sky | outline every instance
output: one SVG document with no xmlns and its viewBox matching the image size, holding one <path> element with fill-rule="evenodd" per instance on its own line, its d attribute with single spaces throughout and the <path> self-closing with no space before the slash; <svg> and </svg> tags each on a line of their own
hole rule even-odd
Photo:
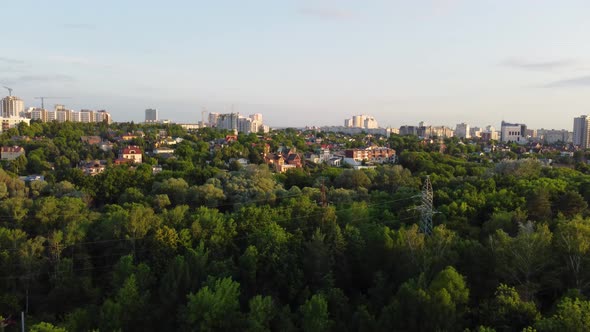
<svg viewBox="0 0 590 332">
<path fill-rule="evenodd" d="M 590 113 L 590 46 L 588 42 L 590 1 L 584 0 L 261 0 L 160 1 L 142 0 L 60 1 L 5 0 L 0 4 L 2 40 L 0 44 L 0 86 L 13 87 L 13 94 L 25 100 L 26 106 L 41 106 L 37 96 L 61 97 L 45 100 L 46 106 L 59 103 L 73 109 L 107 109 L 116 121 L 143 121 L 145 108 L 157 108 L 161 118 L 187 123 L 200 121 L 202 110 L 224 113 L 233 110 L 242 114 L 262 113 L 266 124 L 277 127 L 316 125 L 343 125 L 344 119 L 356 114 L 374 115 L 381 126 L 416 125 L 419 121 L 454 127 L 457 123 L 466 122 L 473 126 L 499 125 L 502 120 L 527 124 L 531 128 L 573 129 L 573 117 Z"/>
</svg>

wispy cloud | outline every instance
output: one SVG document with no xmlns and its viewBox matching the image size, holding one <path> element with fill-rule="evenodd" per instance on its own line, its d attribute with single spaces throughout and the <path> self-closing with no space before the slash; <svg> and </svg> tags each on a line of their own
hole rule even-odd
<svg viewBox="0 0 590 332">
<path fill-rule="evenodd" d="M 71 76 L 62 74 L 51 74 L 47 75 L 22 75 L 16 79 L 22 82 L 71 82 L 76 80 Z"/>
<path fill-rule="evenodd" d="M 68 29 L 85 30 L 92 30 L 96 28 L 96 25 L 87 23 L 67 23 L 60 25 L 64 28 Z"/>
<path fill-rule="evenodd" d="M 335 8 L 314 8 L 308 7 L 306 8 L 302 8 L 298 10 L 298 14 L 305 16 L 328 20 L 343 20 L 352 19 L 356 17 L 355 13 L 351 11 Z"/>
<path fill-rule="evenodd" d="M 11 64 L 23 64 L 26 63 L 22 60 L 11 58 L 4 57 L 0 57 L 0 62 Z"/>
<path fill-rule="evenodd" d="M 540 71 L 547 71 L 569 67 L 579 64 L 576 60 L 570 59 L 560 59 L 548 61 L 534 61 L 518 58 L 511 58 L 505 60 L 501 63 L 502 65 L 514 68 L 520 69 Z"/>
<path fill-rule="evenodd" d="M 67 83 L 77 81 L 74 77 L 68 75 L 60 74 L 48 74 L 46 75 L 25 75 L 17 76 L 9 78 L 0 79 L 0 81 L 9 84 L 45 83 Z"/>
<path fill-rule="evenodd" d="M 98 63 L 94 60 L 86 57 L 74 56 L 56 55 L 55 55 L 48 56 L 48 59 L 57 62 L 69 64 L 84 65 L 98 65 Z"/>
<path fill-rule="evenodd" d="M 583 76 L 551 82 L 542 86 L 542 87 L 549 88 L 557 88 L 580 87 L 590 87 L 590 75 L 585 75 L 587 76 Z"/>
<path fill-rule="evenodd" d="M 442 16 L 446 14 L 450 13 L 458 7 L 462 1 L 460 0 L 431 0 L 430 3 L 433 13 L 439 16 Z"/>
</svg>

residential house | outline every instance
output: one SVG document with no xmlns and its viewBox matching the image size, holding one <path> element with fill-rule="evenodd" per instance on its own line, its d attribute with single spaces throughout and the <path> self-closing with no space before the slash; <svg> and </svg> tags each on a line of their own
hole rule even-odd
<svg viewBox="0 0 590 332">
<path fill-rule="evenodd" d="M 114 144 L 109 141 L 105 141 L 101 143 L 100 142 L 99 148 L 103 151 L 105 152 L 112 151 L 113 147 Z"/>
<path fill-rule="evenodd" d="M 42 181 L 44 181 L 45 180 L 43 175 L 42 175 L 32 174 L 34 175 L 21 176 L 18 178 L 25 182 Z"/>
<path fill-rule="evenodd" d="M 309 153 L 305 153 L 305 160 L 316 164 L 320 163 L 320 157 L 319 155 L 314 153 L 308 152 Z"/>
<path fill-rule="evenodd" d="M 101 141 L 102 141 L 100 136 L 81 136 L 81 141 L 84 143 L 91 145 L 97 145 L 101 143 Z"/>
<path fill-rule="evenodd" d="M 134 163 L 138 164 L 142 163 L 142 151 L 140 147 L 136 146 L 125 146 L 121 151 L 118 159 L 116 161 L 115 159 L 115 164 Z"/>
<path fill-rule="evenodd" d="M 127 133 L 120 136 L 119 141 L 125 142 L 129 142 L 135 139 L 143 137 L 142 135 L 135 134 L 131 133 Z"/>
<path fill-rule="evenodd" d="M 345 150 L 345 158 L 349 158 L 354 160 L 358 162 L 367 161 L 365 162 L 380 163 L 391 162 L 395 160 L 395 150 L 385 147 L 379 147 L 373 146 L 363 149 L 349 149 Z"/>
<path fill-rule="evenodd" d="M 274 166 L 276 170 L 280 172 L 280 170 L 285 163 L 285 159 L 283 157 L 280 153 L 267 153 L 269 154 L 265 154 L 264 159 L 266 164 Z"/>
<path fill-rule="evenodd" d="M 175 149 L 165 147 L 161 147 L 153 150 L 153 154 L 156 155 L 166 158 L 174 157 Z"/>
<path fill-rule="evenodd" d="M 342 163 L 343 158 L 338 156 L 333 156 L 335 157 L 330 158 L 327 162 L 330 166 L 339 167 L 343 164 Z"/>
<path fill-rule="evenodd" d="M 274 166 L 276 171 L 282 173 L 286 171 L 291 168 L 299 168 L 303 166 L 302 161 L 301 155 L 295 152 L 295 149 L 288 150 L 280 149 L 280 152 L 275 153 L 271 153 L 265 154 L 264 159 L 267 164 Z"/>
<path fill-rule="evenodd" d="M 153 165 L 152 168 L 152 174 L 156 174 L 162 172 L 163 169 L 161 165 Z"/>
<path fill-rule="evenodd" d="M 107 163 L 105 160 L 95 160 L 91 161 L 81 161 L 79 167 L 84 173 L 84 174 L 93 176 L 102 173 L 106 169 Z"/>
<path fill-rule="evenodd" d="M 0 159 L 3 160 L 14 160 L 18 158 L 20 156 L 25 154 L 25 151 L 23 147 L 17 146 L 10 146 L 6 147 L 2 147 L 1 150 Z"/>
</svg>

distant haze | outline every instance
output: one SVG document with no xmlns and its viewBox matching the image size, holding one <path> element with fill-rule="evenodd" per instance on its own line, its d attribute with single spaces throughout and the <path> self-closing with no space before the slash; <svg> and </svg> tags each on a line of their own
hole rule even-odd
<svg viewBox="0 0 590 332">
<path fill-rule="evenodd" d="M 158 108 L 160 118 L 181 122 L 200 121 L 202 108 L 215 112 L 236 111 L 245 114 L 262 113 L 266 123 L 272 126 L 339 125 L 353 114 L 369 114 L 375 116 L 380 125 L 397 127 L 422 122 L 452 126 L 463 121 L 475 126 L 493 125 L 499 127 L 501 120 L 526 123 L 531 128 L 572 129 L 573 117 L 590 113 L 590 45 L 588 41 L 590 2 L 585 0 L 552 1 L 546 0 L 499 1 L 435 0 L 401 1 L 384 0 L 184 1 L 169 3 L 158 1 L 44 1 L 4 1 L 2 21 L 3 41 L 0 46 L 0 85 L 14 88 L 13 94 L 24 99 L 26 106 L 40 106 L 34 96 L 62 96 L 70 99 L 46 99 L 46 106 L 61 102 L 70 108 L 107 109 L 116 121 L 143 121 L 145 108 Z"/>
</svg>

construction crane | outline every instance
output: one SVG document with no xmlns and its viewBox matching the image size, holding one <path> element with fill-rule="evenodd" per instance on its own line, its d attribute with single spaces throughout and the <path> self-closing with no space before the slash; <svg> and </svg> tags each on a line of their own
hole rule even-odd
<svg viewBox="0 0 590 332">
<path fill-rule="evenodd" d="M 69 99 L 69 97 L 50 97 L 42 96 L 40 97 L 33 97 L 36 99 L 40 99 L 41 101 L 41 109 L 45 109 L 44 106 L 44 100 L 47 99 Z"/>
<path fill-rule="evenodd" d="M 8 90 L 9 94 L 10 97 L 12 94 L 13 89 L 5 86 L 3 87 Z"/>
<path fill-rule="evenodd" d="M 206 108 L 203 107 L 202 112 L 202 118 L 201 123 L 202 121 L 202 126 L 206 126 L 207 123 L 206 120 L 207 111 Z"/>
</svg>

